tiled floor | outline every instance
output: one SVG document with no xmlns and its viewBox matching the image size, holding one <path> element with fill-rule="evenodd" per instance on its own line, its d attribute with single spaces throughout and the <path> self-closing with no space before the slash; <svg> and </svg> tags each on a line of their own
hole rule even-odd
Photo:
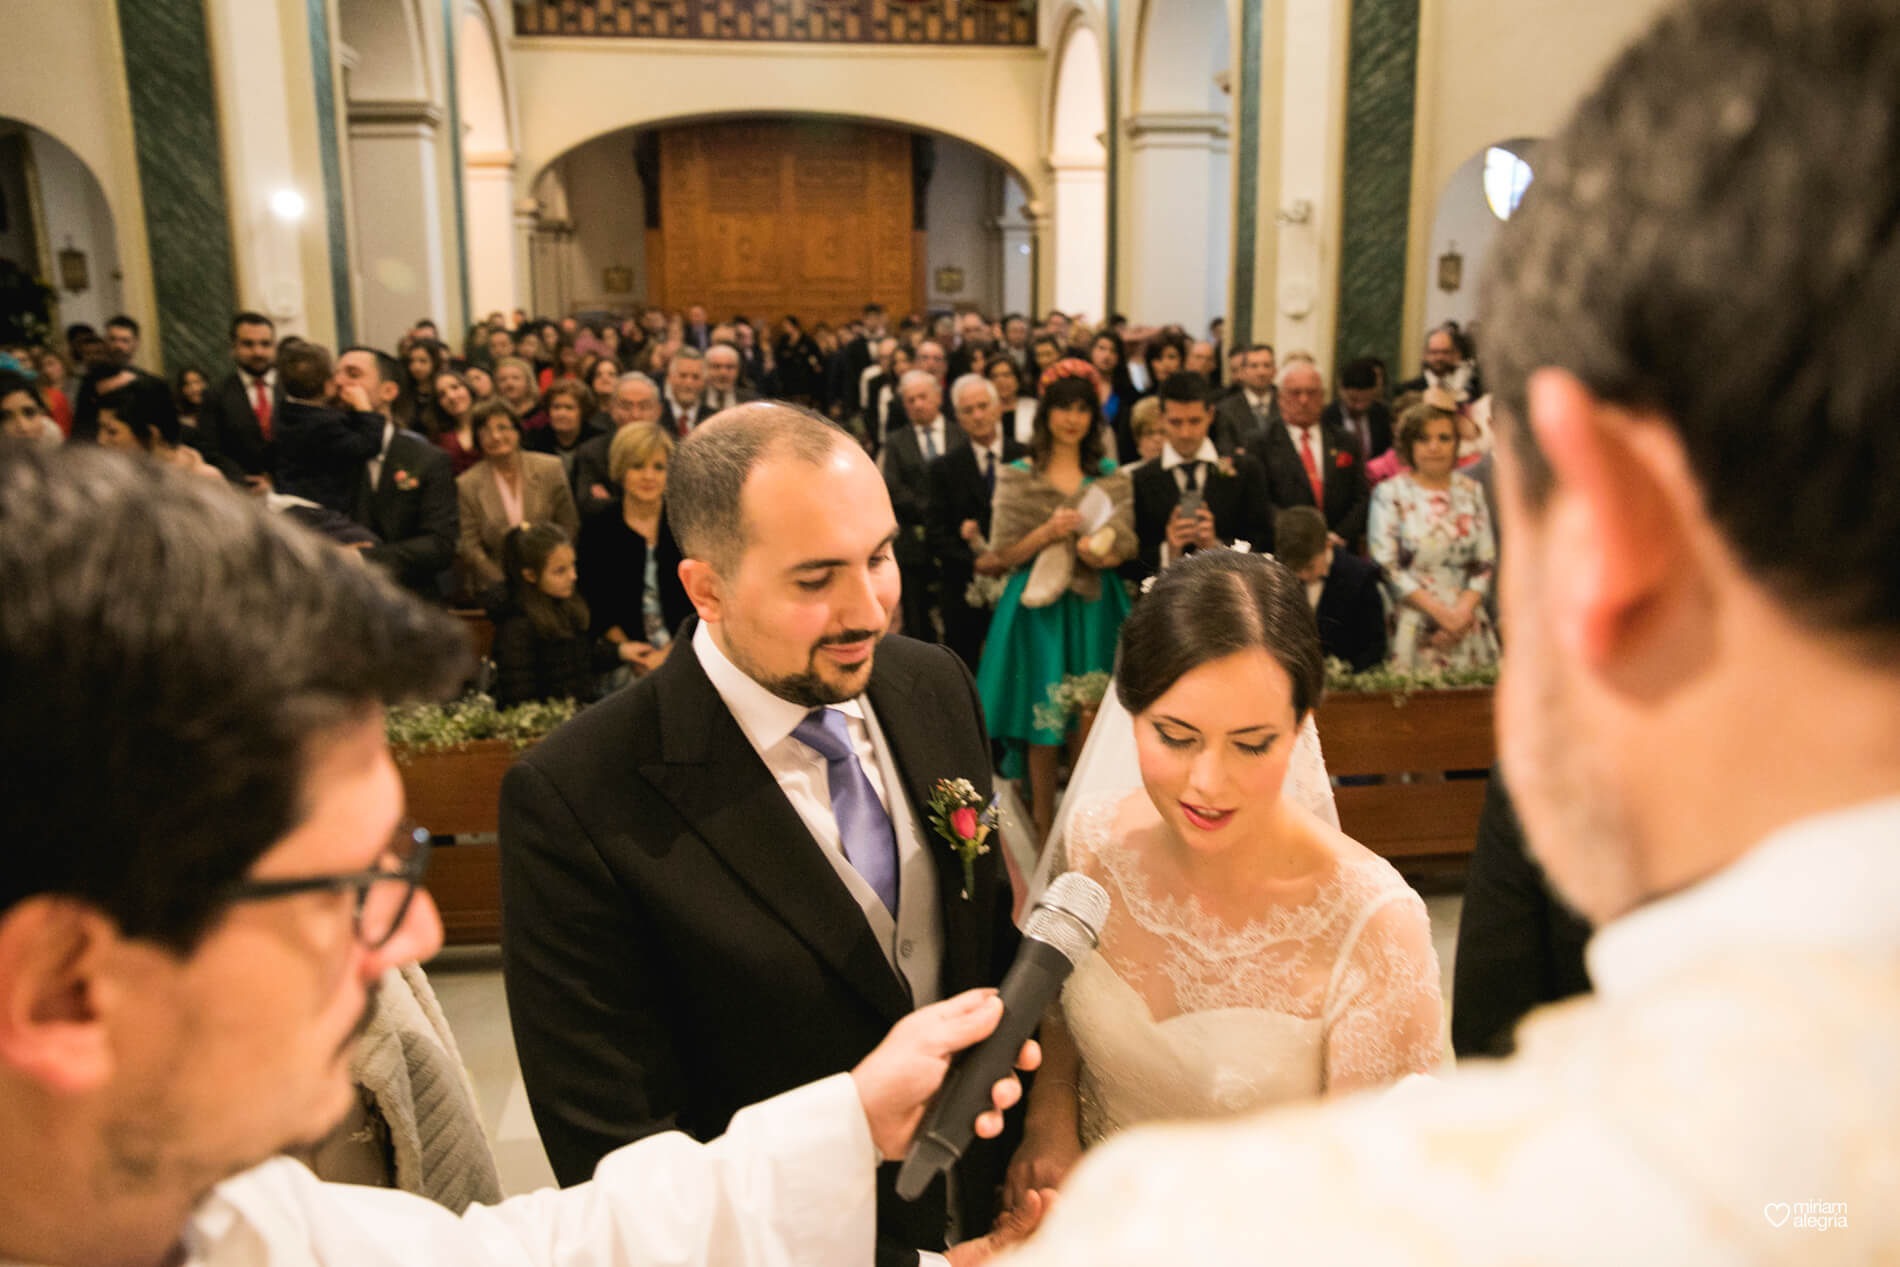
<svg viewBox="0 0 1900 1267">
<path fill-rule="evenodd" d="M 483 1122 L 494 1148 L 504 1192 L 514 1194 L 546 1186 L 554 1182 L 532 1121 L 516 1058 L 502 985 L 498 952 L 491 948 L 457 948 L 446 951 L 427 968 L 474 1081 Z M 1462 899 L 1454 894 L 1426 898 L 1442 976 L 1447 1018 L 1451 1000 L 1452 958 Z"/>
</svg>

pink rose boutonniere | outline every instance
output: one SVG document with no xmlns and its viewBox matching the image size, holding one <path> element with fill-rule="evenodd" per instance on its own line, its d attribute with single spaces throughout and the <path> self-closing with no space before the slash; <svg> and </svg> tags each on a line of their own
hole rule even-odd
<svg viewBox="0 0 1900 1267">
<path fill-rule="evenodd" d="M 928 806 L 929 818 L 936 833 L 949 844 L 961 862 L 964 882 L 961 896 L 967 901 L 974 886 L 974 862 L 977 857 L 989 851 L 989 838 L 997 832 L 999 812 L 994 796 L 986 804 L 968 779 L 942 779 L 935 784 Z"/>
<path fill-rule="evenodd" d="M 1235 476 L 1236 468 L 1232 458 L 1223 456 L 1216 461 L 1216 474 L 1227 477 Z"/>
<path fill-rule="evenodd" d="M 412 491 L 419 487 L 419 479 L 405 470 L 399 469 L 393 474 L 393 482 L 398 489 L 404 491 Z"/>
</svg>

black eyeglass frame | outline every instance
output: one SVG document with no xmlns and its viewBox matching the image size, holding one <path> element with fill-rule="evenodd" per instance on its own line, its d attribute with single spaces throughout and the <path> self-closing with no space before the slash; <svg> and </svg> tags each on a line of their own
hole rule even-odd
<svg viewBox="0 0 1900 1267">
<path fill-rule="evenodd" d="M 237 881 L 224 890 L 223 901 L 231 903 L 271 900 L 308 893 L 353 891 L 352 919 L 355 936 L 370 950 L 380 950 L 390 942 L 401 927 L 427 870 L 431 851 L 431 835 L 426 828 L 405 823 L 382 857 L 390 856 L 394 845 L 406 837 L 413 850 L 397 869 L 376 868 L 317 876 Z M 373 943 L 364 938 L 362 920 L 370 890 L 377 884 L 395 881 L 406 882 L 406 888 L 388 930 Z"/>
</svg>

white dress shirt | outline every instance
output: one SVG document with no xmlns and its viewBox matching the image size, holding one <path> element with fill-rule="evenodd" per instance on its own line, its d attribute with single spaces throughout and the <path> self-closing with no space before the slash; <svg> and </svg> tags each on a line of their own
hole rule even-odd
<svg viewBox="0 0 1900 1267">
<path fill-rule="evenodd" d="M 703 397 L 691 406 L 682 405 L 668 390 L 665 395 L 673 421 L 674 428 L 684 425 L 688 432 L 708 415 L 705 406 L 705 401 Z"/>
<path fill-rule="evenodd" d="M 915 432 L 920 452 L 928 462 L 947 453 L 948 429 L 944 416 L 940 413 L 931 423 L 920 427 L 911 423 Z M 929 443 L 925 445 L 927 436 Z"/>
<path fill-rule="evenodd" d="M 1505 1062 L 1473 1061 L 1435 1085 L 1217 1125 L 1130 1131 L 1083 1160 L 1048 1223 L 1008 1267 L 1259 1261 L 1400 1267 L 1621 1264 L 1690 1267 L 1783 1263 L 1811 1267 L 1900 1261 L 1900 933 L 1900 796 L 1792 823 L 1716 874 L 1675 895 L 1655 900 L 1601 929 L 1585 952 L 1595 993 L 1538 1010 L 1519 1027 L 1518 1055 Z"/>
<path fill-rule="evenodd" d="M 374 493 L 379 484 L 381 471 L 387 452 L 396 430 L 393 421 L 386 418 L 383 429 L 381 443 L 378 453 L 366 462 L 370 490 Z"/>
<path fill-rule="evenodd" d="M 847 859 L 831 804 L 826 758 L 791 734 L 812 709 L 776 696 L 732 663 L 713 638 L 710 625 L 699 623 L 691 645 L 708 678 L 862 912 L 884 953 L 918 1007 L 937 1000 L 941 991 L 942 925 L 935 866 L 922 838 L 919 819 L 913 811 L 869 702 L 864 696 L 834 706 L 844 713 L 861 766 L 891 820 L 899 857 L 899 910 L 894 919 L 870 884 Z"/>
<path fill-rule="evenodd" d="M 999 427 L 989 444 L 971 443 L 972 453 L 979 475 L 985 474 L 985 465 L 987 460 L 991 471 L 1000 472 L 1004 464 L 1004 437 Z"/>
<path fill-rule="evenodd" d="M 591 1181 L 565 1190 L 545 1190 L 457 1215 L 425 1198 L 400 1191 L 321 1182 L 297 1161 L 275 1158 L 218 1185 L 197 1208 L 183 1233 L 184 1267 L 416 1267 L 420 1264 L 496 1267 L 706 1267 L 741 1262 L 790 1267 L 800 1264 L 870 1264 L 875 1231 L 875 1171 L 879 1160 L 852 1077 L 841 1073 L 741 1110 L 720 1138 L 702 1145 L 676 1130 L 628 1144 L 602 1159 Z"/>
</svg>

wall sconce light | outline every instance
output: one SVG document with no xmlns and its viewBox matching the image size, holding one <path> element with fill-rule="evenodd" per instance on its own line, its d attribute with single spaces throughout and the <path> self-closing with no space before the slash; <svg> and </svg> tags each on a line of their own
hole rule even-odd
<svg viewBox="0 0 1900 1267">
<path fill-rule="evenodd" d="M 270 210 L 278 219 L 288 222 L 296 222 L 303 217 L 306 207 L 305 198 L 294 189 L 281 189 L 271 195 L 269 202 Z"/>
<path fill-rule="evenodd" d="M 88 255 L 73 246 L 72 241 L 68 237 L 66 246 L 56 254 L 62 288 L 71 293 L 85 292 L 89 284 Z"/>
<path fill-rule="evenodd" d="M 1446 252 L 1438 258 L 1438 287 L 1447 293 L 1453 293 L 1461 288 L 1462 280 L 1463 257 L 1458 251 L 1453 241 Z"/>
</svg>

